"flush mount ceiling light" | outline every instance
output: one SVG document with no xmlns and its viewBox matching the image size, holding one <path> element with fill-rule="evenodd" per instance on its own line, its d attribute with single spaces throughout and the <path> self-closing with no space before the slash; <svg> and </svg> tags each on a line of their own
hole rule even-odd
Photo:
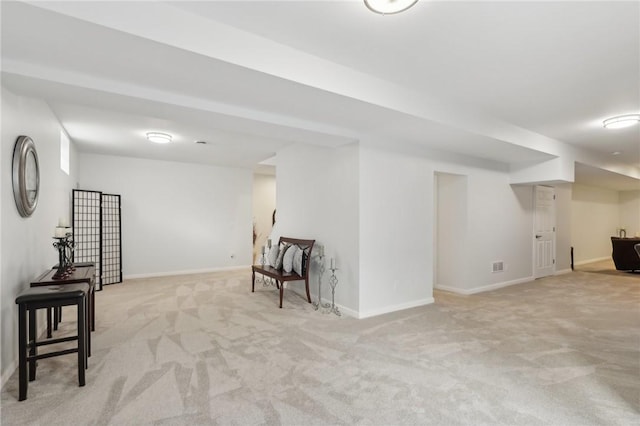
<svg viewBox="0 0 640 426">
<path fill-rule="evenodd" d="M 640 114 L 625 114 L 627 115 L 622 115 L 614 117 L 609 118 L 603 121 L 604 127 L 608 129 L 618 129 L 627 127 L 631 126 L 640 122 Z"/>
<path fill-rule="evenodd" d="M 158 132 L 147 132 L 146 135 L 147 139 L 152 142 L 160 144 L 164 144 L 168 143 L 172 141 L 172 136 L 169 134 Z"/>
<path fill-rule="evenodd" d="M 413 6 L 419 0 L 364 0 L 365 5 L 373 12 L 385 15 L 398 13 L 406 10 Z"/>
</svg>

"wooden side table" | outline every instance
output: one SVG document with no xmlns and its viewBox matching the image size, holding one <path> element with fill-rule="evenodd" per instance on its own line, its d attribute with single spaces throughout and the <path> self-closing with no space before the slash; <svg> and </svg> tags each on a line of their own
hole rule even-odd
<svg viewBox="0 0 640 426">
<path fill-rule="evenodd" d="M 28 381 L 33 381 L 36 377 L 37 360 L 78 352 L 78 376 L 79 386 L 85 386 L 85 370 L 87 366 L 87 360 L 89 344 L 89 335 L 86 302 L 90 287 L 85 283 L 75 283 L 74 284 L 43 286 L 30 287 L 18 295 L 16 299 L 19 309 L 19 400 L 23 402 L 27 397 Z M 37 341 L 37 321 L 36 310 L 44 308 L 55 309 L 70 305 L 77 305 L 77 335 L 50 340 L 41 342 Z M 38 355 L 38 347 L 60 343 L 77 340 L 77 348 L 52 351 Z"/>
<path fill-rule="evenodd" d="M 76 284 L 85 283 L 90 286 L 88 306 L 89 314 L 87 319 L 88 323 L 88 329 L 95 332 L 95 266 L 92 264 L 80 264 L 75 266 L 76 269 L 66 278 L 62 279 L 53 279 L 53 276 L 56 272 L 56 268 L 46 271 L 29 285 L 32 287 L 58 285 Z M 49 309 L 47 315 L 47 336 L 51 338 L 51 314 Z M 91 355 L 90 332 L 87 340 L 88 342 L 88 354 Z M 57 327 L 57 322 L 58 318 L 57 314 L 53 324 Z"/>
</svg>

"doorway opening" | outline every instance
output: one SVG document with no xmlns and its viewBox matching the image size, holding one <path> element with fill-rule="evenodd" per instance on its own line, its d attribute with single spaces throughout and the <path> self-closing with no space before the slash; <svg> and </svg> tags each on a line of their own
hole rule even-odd
<svg viewBox="0 0 640 426">
<path fill-rule="evenodd" d="M 253 177 L 253 198 L 252 202 L 253 216 L 253 264 L 258 263 L 261 253 L 262 247 L 266 245 L 266 242 L 271 232 L 276 208 L 276 178 L 275 174 L 269 174 L 255 173 Z"/>
</svg>

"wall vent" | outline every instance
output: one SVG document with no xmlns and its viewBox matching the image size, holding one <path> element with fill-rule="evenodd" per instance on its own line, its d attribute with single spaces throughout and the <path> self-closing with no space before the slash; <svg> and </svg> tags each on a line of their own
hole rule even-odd
<svg viewBox="0 0 640 426">
<path fill-rule="evenodd" d="M 493 273 L 502 272 L 504 271 L 504 262 L 502 261 L 497 261 L 492 263 L 492 271 Z"/>
</svg>

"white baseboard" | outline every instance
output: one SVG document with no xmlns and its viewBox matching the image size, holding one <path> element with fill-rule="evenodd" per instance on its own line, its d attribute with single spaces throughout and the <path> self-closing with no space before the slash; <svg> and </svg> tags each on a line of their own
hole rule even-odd
<svg viewBox="0 0 640 426">
<path fill-rule="evenodd" d="M 355 318 L 358 318 L 358 312 L 349 308 L 346 307 L 340 304 L 337 303 L 335 304 L 339 311 L 344 315 Z M 322 300 L 322 304 L 323 306 L 327 304 L 330 305 L 332 300 L 324 298 Z M 302 296 L 305 297 L 307 296 Z"/>
<path fill-rule="evenodd" d="M 578 266 L 590 263 L 602 261 L 611 259 L 611 256 L 607 256 L 603 257 L 586 260 L 583 260 L 578 262 L 574 262 L 574 266 Z"/>
<path fill-rule="evenodd" d="M 448 286 L 444 285 L 436 285 L 434 289 L 442 290 L 459 294 L 466 295 L 470 295 L 483 292 L 490 291 L 514 285 L 530 282 L 534 280 L 532 276 L 523 278 L 509 281 L 507 281 L 474 288 L 470 289 L 462 289 Z"/>
<path fill-rule="evenodd" d="M 362 319 L 394 312 L 425 305 L 431 304 L 435 302 L 434 297 L 427 298 L 400 304 L 387 306 L 385 307 L 363 312 L 361 311 L 356 312 L 352 311 L 355 314 L 357 314 L 356 318 Z"/>
<path fill-rule="evenodd" d="M 342 314 L 351 317 L 358 319 L 362 319 L 380 315 L 393 312 L 434 303 L 434 298 L 428 298 L 420 300 L 386 307 L 366 312 L 363 313 L 340 304 L 336 302 L 336 306 Z M 331 304 L 331 300 L 323 297 L 322 300 L 322 305 Z M 306 294 L 300 290 L 292 290 L 301 296 L 306 298 Z M 312 299 L 317 296 L 312 294 Z"/>
<path fill-rule="evenodd" d="M 461 289 L 458 288 L 445 285 L 436 284 L 435 286 L 434 284 L 434 290 L 438 290 L 445 291 L 458 294 L 463 294 L 465 295 L 472 294 L 467 292 L 467 290 Z"/>
<path fill-rule="evenodd" d="M 251 265 L 242 265 L 238 266 L 222 267 L 191 270 L 160 272 L 141 274 L 137 274 L 127 275 L 123 277 L 124 280 L 146 278 L 151 278 L 172 276 L 185 275 L 199 274 L 203 273 L 222 272 L 227 271 L 242 270 L 250 268 Z"/>
<path fill-rule="evenodd" d="M 569 269 L 565 269 L 557 271 L 556 271 L 554 275 L 560 275 L 573 272 L 572 269 L 568 268 Z"/>
<path fill-rule="evenodd" d="M 359 318 L 358 313 L 358 311 L 353 310 L 342 305 L 336 304 L 336 305 L 339 309 L 341 313 L 347 316 L 358 319 Z"/>
<path fill-rule="evenodd" d="M 358 318 L 358 312 L 342 305 L 338 303 L 334 304 L 342 314 L 348 316 L 355 318 Z M 289 290 L 297 294 L 306 300 L 306 293 L 303 286 L 293 286 L 290 288 L 287 286 L 288 282 L 284 282 L 285 289 Z M 331 304 L 331 300 L 323 297 L 321 302 L 323 306 L 326 304 Z M 317 301 L 317 294 L 311 294 L 312 300 L 313 302 Z"/>
</svg>

